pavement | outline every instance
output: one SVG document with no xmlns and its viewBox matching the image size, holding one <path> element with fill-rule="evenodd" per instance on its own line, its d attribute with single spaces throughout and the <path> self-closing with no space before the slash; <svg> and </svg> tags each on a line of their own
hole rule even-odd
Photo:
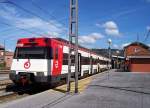
<svg viewBox="0 0 150 108">
<path fill-rule="evenodd" d="M 114 72 L 112 69 L 111 71 L 103 73 L 98 74 L 93 77 L 93 80 L 86 89 L 85 91 L 80 94 L 72 95 L 67 95 L 57 91 L 48 91 L 31 96 L 17 100 L 1 105 L 0 104 L 0 108 L 149 108 L 150 106 L 150 73 L 122 72 Z"/>
<path fill-rule="evenodd" d="M 43 108 L 44 106 L 51 105 L 56 104 L 54 103 L 58 100 L 62 100 L 60 99 L 66 97 L 66 98 L 70 96 L 71 95 L 67 95 L 63 93 L 52 90 L 49 90 L 38 94 L 29 96 L 19 99 L 15 100 L 11 102 L 5 103 L 0 105 L 0 108 Z"/>
</svg>

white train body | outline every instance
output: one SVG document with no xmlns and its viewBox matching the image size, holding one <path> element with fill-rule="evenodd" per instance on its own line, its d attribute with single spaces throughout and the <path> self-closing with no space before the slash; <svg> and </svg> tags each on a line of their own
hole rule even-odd
<svg viewBox="0 0 150 108">
<path fill-rule="evenodd" d="M 16 83 L 23 83 L 23 84 L 32 82 L 41 83 L 54 83 L 63 79 L 67 77 L 68 69 L 68 58 L 69 48 L 68 41 L 58 38 L 24 38 L 18 40 L 15 52 L 14 57 L 11 68 L 10 79 Z M 81 47 L 80 46 L 78 51 L 79 55 L 79 72 L 81 77 L 85 75 L 86 74 L 93 74 L 101 71 L 108 68 L 111 65 L 108 65 L 110 61 L 109 59 L 100 55 L 96 54 L 89 50 L 85 48 Z M 74 73 L 75 71 L 75 66 L 71 66 L 71 72 Z"/>
</svg>

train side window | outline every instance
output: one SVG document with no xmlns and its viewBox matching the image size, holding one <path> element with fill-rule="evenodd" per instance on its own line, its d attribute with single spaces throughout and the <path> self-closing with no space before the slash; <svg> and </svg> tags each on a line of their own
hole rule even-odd
<svg viewBox="0 0 150 108">
<path fill-rule="evenodd" d="M 63 53 L 63 65 L 68 65 L 68 54 L 67 53 Z"/>
<path fill-rule="evenodd" d="M 47 59 L 53 59 L 53 49 L 51 47 L 47 47 L 46 50 L 47 53 L 46 56 Z"/>
</svg>

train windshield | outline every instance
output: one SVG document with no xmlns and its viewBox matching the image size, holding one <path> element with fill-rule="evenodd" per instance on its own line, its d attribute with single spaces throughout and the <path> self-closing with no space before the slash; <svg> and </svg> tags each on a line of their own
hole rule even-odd
<svg viewBox="0 0 150 108">
<path fill-rule="evenodd" d="M 45 47 L 22 47 L 20 48 L 16 48 L 14 56 L 15 59 L 51 59 L 52 57 L 52 49 L 48 47 L 49 48 Z"/>
</svg>

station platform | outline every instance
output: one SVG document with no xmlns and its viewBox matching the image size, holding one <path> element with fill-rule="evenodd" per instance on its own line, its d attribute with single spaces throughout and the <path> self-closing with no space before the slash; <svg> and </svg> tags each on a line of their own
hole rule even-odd
<svg viewBox="0 0 150 108">
<path fill-rule="evenodd" d="M 0 105 L 0 108 L 149 108 L 150 104 L 150 73 L 146 73 L 126 72 L 116 72 L 112 69 L 111 71 L 98 74 L 93 76 L 93 80 L 92 81 L 88 86 L 82 93 L 73 95 L 68 95 L 64 93 L 53 90 L 49 90 L 35 95 L 26 97 L 19 100 L 12 101 L 12 102 Z"/>
</svg>

